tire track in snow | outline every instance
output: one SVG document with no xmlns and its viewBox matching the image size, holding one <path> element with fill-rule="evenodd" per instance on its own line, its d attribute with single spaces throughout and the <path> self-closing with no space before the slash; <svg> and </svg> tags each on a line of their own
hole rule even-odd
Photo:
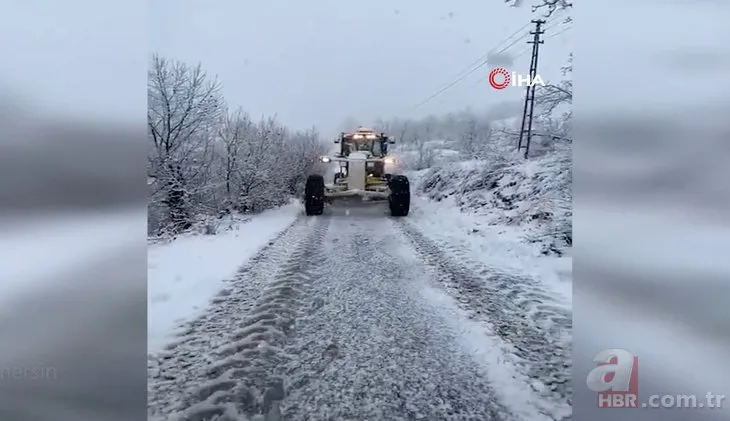
<svg viewBox="0 0 730 421">
<path fill-rule="evenodd" d="M 457 299 L 460 306 L 474 318 L 489 325 L 495 333 L 513 348 L 511 352 L 519 358 L 518 364 L 529 378 L 538 381 L 531 386 L 543 396 L 572 404 L 571 360 L 572 342 L 572 312 L 556 304 L 550 293 L 544 290 L 538 281 L 529 277 L 505 273 L 488 266 L 471 261 L 468 254 L 455 245 L 431 240 L 410 223 L 401 219 L 393 223 L 409 238 L 426 263 L 434 269 L 443 288 Z"/>
<path fill-rule="evenodd" d="M 299 219 L 255 257 L 241 270 L 229 289 L 219 296 L 205 315 L 190 324 L 184 337 L 168 349 L 169 354 L 149 364 L 149 396 L 148 413 L 150 419 L 190 421 L 234 421 L 276 412 L 283 393 L 283 379 L 276 375 L 276 367 L 290 358 L 282 349 L 295 324 L 296 309 L 302 303 L 299 299 L 311 278 L 313 268 L 308 262 L 320 260 L 321 243 L 329 225 L 329 218 L 299 218 Z"/>
<path fill-rule="evenodd" d="M 333 216 L 331 234 L 324 243 L 325 257 L 307 293 L 311 305 L 303 307 L 298 326 L 287 352 L 299 356 L 286 365 L 287 393 L 282 405 L 283 420 L 291 421 L 348 421 L 371 420 L 396 421 L 502 421 L 516 418 L 501 403 L 492 389 L 487 375 L 460 345 L 457 332 L 425 302 L 419 292 L 427 275 L 407 240 L 381 216 L 351 217 Z"/>
</svg>

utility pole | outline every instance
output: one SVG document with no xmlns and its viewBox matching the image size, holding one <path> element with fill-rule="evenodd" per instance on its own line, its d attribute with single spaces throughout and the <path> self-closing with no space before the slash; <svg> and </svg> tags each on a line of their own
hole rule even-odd
<svg viewBox="0 0 730 421">
<path fill-rule="evenodd" d="M 517 150 L 525 149 L 524 157 L 528 158 L 529 151 L 532 134 L 532 126 L 535 95 L 535 88 L 534 79 L 537 74 L 537 70 L 539 46 L 545 42 L 539 38 L 544 32 L 540 27 L 547 21 L 538 19 L 530 21 L 536 25 L 535 31 L 529 32 L 534 36 L 532 41 L 528 41 L 528 44 L 533 44 L 530 68 L 529 72 L 530 78 L 530 82 L 527 87 L 520 133 L 518 146 Z"/>
</svg>

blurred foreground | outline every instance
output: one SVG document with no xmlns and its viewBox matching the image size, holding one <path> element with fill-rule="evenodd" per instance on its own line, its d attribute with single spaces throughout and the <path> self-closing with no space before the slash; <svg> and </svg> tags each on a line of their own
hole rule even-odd
<svg viewBox="0 0 730 421">
<path fill-rule="evenodd" d="M 144 154 L 141 131 L 100 122 L 66 122 L 29 114 L 5 105 L 0 119 L 0 253 L 2 264 L 0 287 L 0 323 L 3 327 L 0 350 L 0 418 L 8 420 L 118 420 L 143 419 L 146 402 L 145 342 L 146 338 L 146 227 Z"/>
</svg>

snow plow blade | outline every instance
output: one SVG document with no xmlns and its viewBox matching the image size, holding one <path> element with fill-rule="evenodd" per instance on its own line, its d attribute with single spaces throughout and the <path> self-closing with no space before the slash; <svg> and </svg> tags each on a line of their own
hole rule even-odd
<svg viewBox="0 0 730 421">
<path fill-rule="evenodd" d="M 340 191 L 326 192 L 324 196 L 332 201 L 336 201 L 342 198 L 359 198 L 365 201 L 380 201 L 387 200 L 388 196 L 387 192 L 372 191 L 362 190 L 346 190 L 344 191 Z"/>
<path fill-rule="evenodd" d="M 347 190 L 349 191 L 329 192 L 325 194 L 326 200 L 330 206 L 335 208 L 346 207 L 351 207 L 368 206 L 376 204 L 383 204 L 387 203 L 388 194 L 384 192 L 379 192 L 355 190 Z"/>
</svg>

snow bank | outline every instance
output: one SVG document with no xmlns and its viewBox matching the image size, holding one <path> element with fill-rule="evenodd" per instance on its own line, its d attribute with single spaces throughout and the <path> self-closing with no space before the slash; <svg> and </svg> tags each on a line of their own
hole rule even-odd
<svg viewBox="0 0 730 421">
<path fill-rule="evenodd" d="M 463 212 L 446 201 L 434 202 L 425 197 L 416 196 L 412 200 L 412 208 L 409 223 L 417 227 L 423 234 L 452 251 L 456 250 L 469 260 L 488 263 L 489 266 L 504 272 L 527 275 L 539 280 L 546 289 L 553 292 L 562 306 L 568 309 L 572 307 L 572 258 L 566 251 L 560 256 L 543 256 L 543 244 L 524 241 L 525 231 L 521 226 L 507 226 L 490 224 L 487 217 L 475 213 Z"/>
<path fill-rule="evenodd" d="M 450 163 L 459 161 L 461 153 L 458 149 L 458 145 L 454 141 L 438 140 L 425 141 L 421 149 L 416 145 L 411 144 L 405 145 L 398 144 L 394 147 L 390 149 L 391 154 L 395 156 L 399 162 L 399 169 L 402 171 L 412 171 L 427 167 L 444 165 Z"/>
<path fill-rule="evenodd" d="M 572 243 L 572 151 L 567 147 L 540 157 L 527 160 L 517 155 L 509 155 L 494 161 L 478 160 L 447 163 L 415 175 L 415 185 L 418 192 L 437 202 L 446 201 L 458 207 L 461 211 L 480 215 L 482 220 L 491 225 L 520 226 L 525 232 L 523 240 L 541 245 L 543 254 L 562 254 Z"/>
<path fill-rule="evenodd" d="M 222 287 L 222 282 L 235 274 L 238 269 L 242 265 L 270 240 L 290 225 L 301 211 L 301 205 L 295 202 L 280 208 L 264 212 L 234 226 L 218 235 L 209 235 L 205 236 L 189 234 L 178 238 L 170 243 L 151 245 L 148 249 L 148 352 L 158 352 L 177 332 L 178 327 L 183 323 L 195 317 L 204 310 L 210 300 Z"/>
<path fill-rule="evenodd" d="M 505 405 L 512 411 L 515 418 L 524 421 L 562 420 L 571 415 L 573 409 L 566 404 L 549 401 L 536 396 L 530 384 L 535 382 L 524 377 L 515 366 L 515 362 L 504 354 L 504 344 L 493 334 L 485 334 L 485 326 L 475 321 L 461 309 L 454 298 L 440 289 L 424 288 L 421 292 L 441 313 L 450 315 L 447 319 L 452 323 L 452 328 L 461 333 L 459 336 L 460 344 L 474 356 L 476 361 L 489 374 L 490 380 L 497 394 Z"/>
</svg>

